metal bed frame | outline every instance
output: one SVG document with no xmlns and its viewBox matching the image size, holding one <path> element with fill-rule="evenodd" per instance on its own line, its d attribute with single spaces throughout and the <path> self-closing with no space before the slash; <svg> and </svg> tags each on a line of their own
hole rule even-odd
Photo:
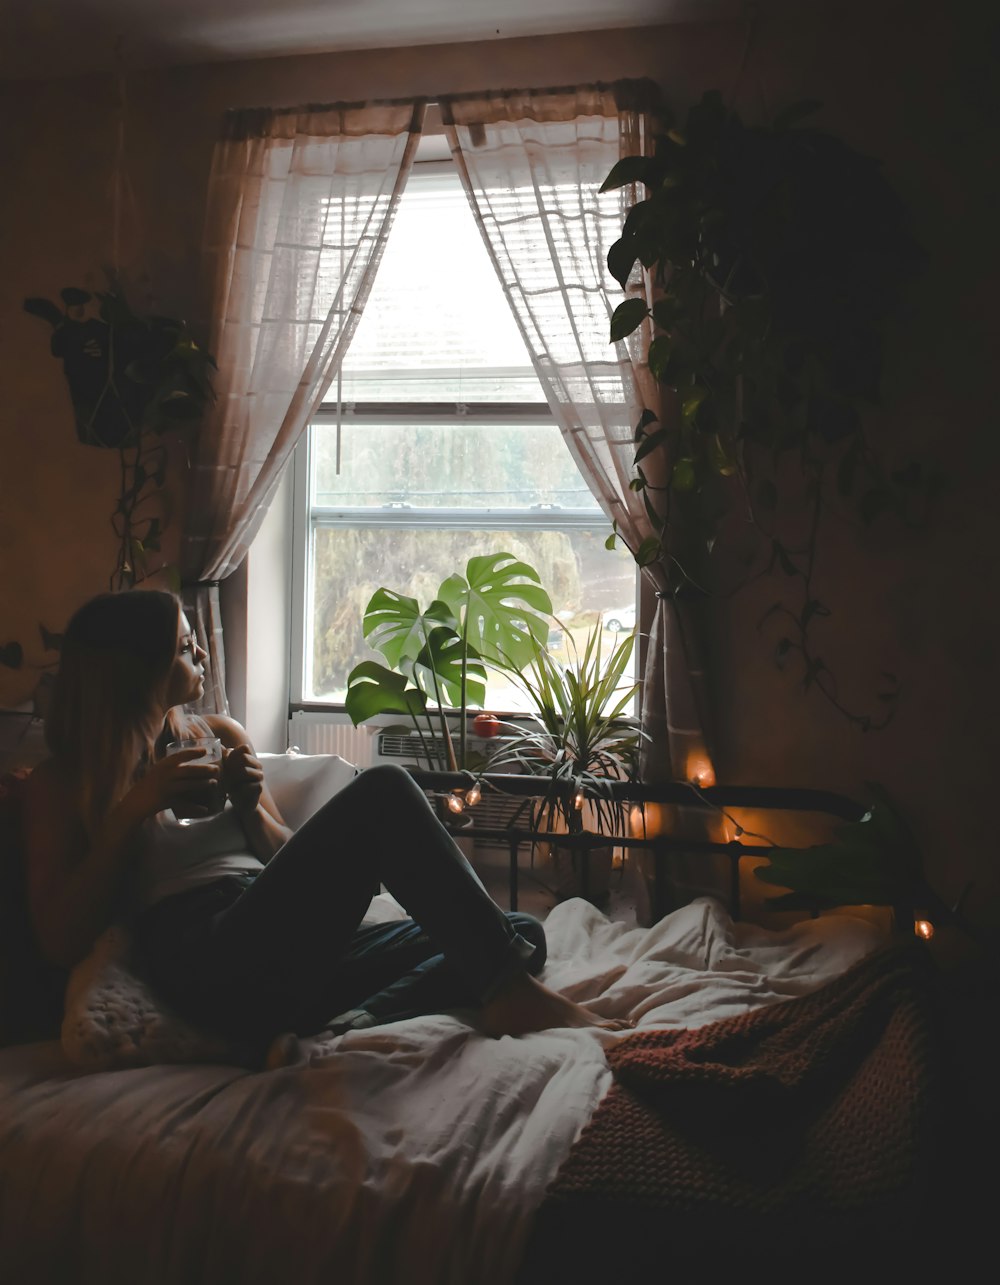
<svg viewBox="0 0 1000 1285">
<path fill-rule="evenodd" d="M 664 804 L 715 812 L 728 807 L 824 814 L 843 821 L 858 821 L 868 809 L 845 795 L 820 789 L 753 786 L 698 786 L 684 781 L 653 784 L 610 782 L 606 793 L 599 796 L 625 805 Z M 665 904 L 666 876 L 671 854 L 724 855 L 730 862 L 728 902 L 732 918 L 741 919 L 740 862 L 747 857 L 766 856 L 772 845 L 732 840 L 722 841 L 674 836 L 668 833 L 635 837 L 581 829 L 557 835 L 559 844 L 581 854 L 580 869 L 581 896 L 588 897 L 589 851 L 598 847 L 618 847 L 652 851 L 654 866 L 652 913 L 659 919 L 670 908 Z M 416 783 L 432 797 L 466 790 L 476 781 L 482 789 L 529 799 L 551 797 L 570 800 L 577 789 L 572 781 L 553 783 L 545 778 L 503 773 L 476 775 L 466 772 L 449 773 L 412 768 L 407 768 Z M 458 826 L 445 814 L 445 825 L 456 836 L 507 843 L 509 858 L 509 898 L 511 911 L 518 909 L 519 855 L 522 844 L 552 841 L 552 833 L 525 826 Z M 900 907 L 896 911 L 912 918 L 912 909 Z"/>
</svg>

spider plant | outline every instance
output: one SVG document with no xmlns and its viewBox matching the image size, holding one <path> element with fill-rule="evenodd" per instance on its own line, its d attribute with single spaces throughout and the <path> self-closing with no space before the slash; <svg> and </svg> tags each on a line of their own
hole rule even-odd
<svg viewBox="0 0 1000 1285">
<path fill-rule="evenodd" d="M 599 617 L 581 647 L 569 636 L 570 662 L 563 665 L 544 648 L 536 644 L 528 664 L 515 677 L 533 705 L 532 724 L 503 723 L 504 746 L 491 761 L 491 770 L 511 768 L 547 778 L 545 791 L 533 806 L 532 828 L 578 832 L 583 829 L 585 805 L 590 824 L 600 833 L 625 833 L 626 807 L 614 798 L 611 787 L 615 781 L 633 781 L 637 778 L 639 744 L 642 733 L 623 718 L 639 686 L 625 677 L 634 649 L 634 633 L 617 637 L 606 662 L 603 641 L 603 622 Z"/>
</svg>

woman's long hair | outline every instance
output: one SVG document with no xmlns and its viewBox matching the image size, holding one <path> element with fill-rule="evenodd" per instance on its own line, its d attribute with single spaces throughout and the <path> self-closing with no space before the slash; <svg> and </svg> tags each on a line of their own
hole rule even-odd
<svg viewBox="0 0 1000 1285">
<path fill-rule="evenodd" d="M 110 808 L 123 796 L 153 752 L 153 747 L 162 725 L 167 683 L 176 654 L 180 601 L 172 594 L 154 590 L 134 590 L 102 594 L 86 602 L 71 618 L 63 636 L 60 660 L 45 725 L 46 741 L 55 758 L 69 771 L 80 792 L 81 811 L 88 831 L 93 834 Z"/>
</svg>

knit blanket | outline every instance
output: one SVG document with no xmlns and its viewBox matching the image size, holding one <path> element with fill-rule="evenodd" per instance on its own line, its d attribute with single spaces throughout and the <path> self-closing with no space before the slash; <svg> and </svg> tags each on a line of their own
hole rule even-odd
<svg viewBox="0 0 1000 1285">
<path fill-rule="evenodd" d="M 820 990 L 701 1028 L 640 1032 L 619 1042 L 607 1055 L 615 1080 L 546 1194 L 534 1225 L 519 1279 L 522 1285 L 559 1280 L 583 1282 L 613 1280 L 627 1262 L 629 1280 L 688 1282 L 722 1280 L 755 1264 L 771 1274 L 778 1265 L 808 1262 L 811 1279 L 839 1260 L 838 1272 L 880 1248 L 888 1263 L 919 1241 L 919 1222 L 927 1201 L 937 1141 L 939 1081 L 933 965 L 920 945 L 881 948 Z"/>
</svg>

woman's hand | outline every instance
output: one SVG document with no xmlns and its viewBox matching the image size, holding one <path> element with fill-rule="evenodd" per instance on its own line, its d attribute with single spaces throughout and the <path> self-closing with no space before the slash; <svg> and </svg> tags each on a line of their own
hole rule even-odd
<svg viewBox="0 0 1000 1285">
<path fill-rule="evenodd" d="M 223 744 L 223 757 L 221 779 L 223 789 L 230 798 L 251 850 L 263 863 L 267 863 L 292 834 L 285 823 L 268 788 L 263 766 L 256 754 L 244 728 L 235 720 L 223 715 L 209 715 L 203 720 Z"/>
<path fill-rule="evenodd" d="M 263 769 L 250 744 L 242 743 L 230 749 L 225 749 L 222 765 L 222 784 L 235 808 L 243 817 L 256 811 L 263 790 L 264 774 Z"/>
<path fill-rule="evenodd" d="M 174 809 L 188 817 L 207 816 L 213 809 L 201 801 L 220 780 L 220 762 L 207 760 L 199 748 L 195 747 L 177 751 L 155 762 L 136 783 L 130 792 L 131 801 L 136 804 L 143 817 L 148 817 L 168 808 Z"/>
</svg>

